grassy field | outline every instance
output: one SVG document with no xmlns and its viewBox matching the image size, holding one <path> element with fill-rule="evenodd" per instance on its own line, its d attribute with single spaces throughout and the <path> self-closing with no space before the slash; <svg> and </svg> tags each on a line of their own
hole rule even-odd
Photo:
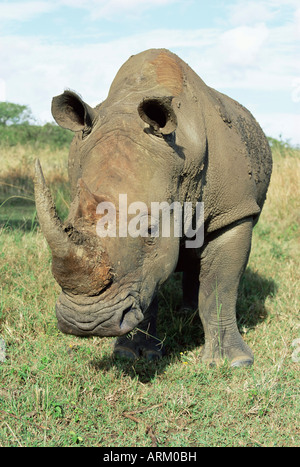
<svg viewBox="0 0 300 467">
<path fill-rule="evenodd" d="M 159 362 L 149 364 L 142 360 L 132 363 L 112 358 L 113 339 L 81 338 L 64 335 L 57 330 L 54 308 L 59 289 L 51 274 L 51 255 L 36 222 L 31 175 L 35 156 L 41 159 L 47 180 L 51 186 L 62 216 L 67 212 L 68 199 L 66 180 L 67 150 L 55 151 L 40 149 L 37 155 L 31 145 L 1 149 L 0 196 L 0 339 L 0 358 L 3 339 L 6 345 L 6 359 L 0 363 L 0 446 L 67 446 L 138 447 L 147 446 L 170 447 L 233 446 L 299 446 L 299 368 L 300 362 L 299 279 L 299 207 L 300 152 L 285 145 L 273 145 L 274 169 L 267 201 L 259 223 L 255 228 L 252 251 L 248 267 L 241 283 L 238 304 L 238 321 L 243 337 L 255 352 L 255 365 L 249 369 L 232 369 L 225 363 L 213 370 L 202 365 L 199 357 L 203 343 L 203 331 L 197 314 L 185 315 L 176 311 L 180 303 L 179 276 L 172 278 L 160 292 L 160 315 L 159 334 L 166 346 L 167 355 Z"/>
</svg>

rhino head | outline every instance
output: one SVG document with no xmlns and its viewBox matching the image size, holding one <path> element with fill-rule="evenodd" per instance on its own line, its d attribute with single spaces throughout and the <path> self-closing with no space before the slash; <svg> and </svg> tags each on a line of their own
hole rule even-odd
<svg viewBox="0 0 300 467">
<path fill-rule="evenodd" d="M 175 137 L 177 122 L 172 96 L 167 95 L 164 88 L 156 90 L 155 95 L 145 96 L 143 92 L 131 92 L 117 79 L 106 101 L 92 109 L 75 93 L 66 91 L 52 100 L 52 113 L 57 123 L 64 128 L 72 130 L 75 134 L 70 150 L 69 161 L 69 175 L 73 199 L 67 220 L 63 223 L 58 218 L 54 204 L 45 182 L 39 162 L 36 163 L 35 189 L 36 206 L 40 225 L 52 252 L 52 272 L 62 291 L 55 307 L 60 331 L 77 335 L 120 336 L 129 332 L 141 322 L 156 293 L 158 286 L 166 280 L 175 268 L 178 260 L 180 238 L 176 236 L 164 237 L 160 235 L 153 236 L 153 219 L 151 215 L 150 202 L 171 202 L 182 199 L 179 180 L 183 171 L 184 157 L 180 148 L 176 146 Z M 137 236 L 120 234 L 120 195 L 126 195 L 127 205 L 132 206 L 139 201 L 149 208 L 146 214 L 148 221 L 144 224 L 149 231 Z M 98 206 L 106 206 L 116 206 L 116 236 L 101 236 L 97 235 L 97 226 L 107 211 L 100 212 Z M 127 224 L 133 219 L 133 213 L 128 212 Z"/>
</svg>

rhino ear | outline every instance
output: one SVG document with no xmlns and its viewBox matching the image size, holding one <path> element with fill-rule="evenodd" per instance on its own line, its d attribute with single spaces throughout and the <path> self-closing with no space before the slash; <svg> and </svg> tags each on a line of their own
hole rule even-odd
<svg viewBox="0 0 300 467">
<path fill-rule="evenodd" d="M 64 93 L 53 98 L 51 110 L 55 121 L 62 127 L 76 132 L 82 130 L 86 135 L 91 131 L 93 123 L 96 117 L 96 111 L 89 106 L 75 93 L 71 91 L 65 91 Z"/>
<path fill-rule="evenodd" d="M 149 124 L 153 128 L 156 133 L 160 134 L 167 135 L 171 133 L 176 130 L 177 124 L 177 118 L 172 106 L 172 97 L 152 97 L 150 98 L 146 98 L 139 104 L 138 108 L 138 112 L 142 120 Z"/>
</svg>

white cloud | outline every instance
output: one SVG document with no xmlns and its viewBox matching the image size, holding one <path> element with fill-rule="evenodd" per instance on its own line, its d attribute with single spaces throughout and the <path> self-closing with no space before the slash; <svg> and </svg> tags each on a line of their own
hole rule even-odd
<svg viewBox="0 0 300 467">
<path fill-rule="evenodd" d="M 265 22 L 272 19 L 276 14 L 272 8 L 270 8 L 270 5 L 262 0 L 256 1 L 247 1 L 243 0 L 228 6 L 229 18 L 230 23 L 235 26 L 240 25 L 253 25 L 253 24 Z"/>
<path fill-rule="evenodd" d="M 18 2 L 0 3 L 0 21 L 26 21 L 30 19 L 41 14 L 49 12 L 55 8 L 55 4 L 45 1 L 36 1 Z"/>
<path fill-rule="evenodd" d="M 0 101 L 5 101 L 6 99 L 6 85 L 5 80 L 0 78 Z"/>
<path fill-rule="evenodd" d="M 284 7 L 282 6 L 297 7 L 299 4 L 299 0 L 264 0 L 266 4 L 272 7 Z M 253 0 L 256 1 L 261 1 L 259 0 Z"/>
<path fill-rule="evenodd" d="M 178 0 L 57 0 L 57 4 L 64 5 L 74 8 L 80 8 L 86 10 L 89 14 L 89 16 L 92 21 L 100 18 L 113 19 L 122 15 L 137 16 L 147 10 L 158 8 L 167 5 L 178 3 Z"/>
<path fill-rule="evenodd" d="M 291 97 L 293 102 L 296 103 L 300 103 L 300 76 L 299 78 L 295 78 L 292 82 L 292 92 Z"/>
<path fill-rule="evenodd" d="M 258 114 L 255 116 L 257 120 L 260 124 L 265 133 L 269 136 L 276 138 L 282 137 L 283 140 L 290 140 L 290 143 L 300 145 L 299 133 L 300 123 L 300 114 L 285 113 L 281 113 L 266 113 Z"/>
<path fill-rule="evenodd" d="M 0 3 L 0 23 L 11 21 L 15 21 L 22 22 L 30 20 L 42 14 L 55 10 L 59 11 L 64 5 L 72 9 L 84 9 L 88 14 L 90 20 L 94 21 L 100 18 L 112 19 L 124 15 L 137 16 L 141 15 L 144 11 L 157 8 L 164 6 L 173 4 L 178 2 L 178 0 L 53 0 L 49 1 L 43 0 L 29 1 L 13 1 Z"/>
<path fill-rule="evenodd" d="M 295 21 L 294 26 L 295 38 L 299 40 L 300 40 L 300 8 L 298 8 L 295 13 L 294 17 Z"/>
<path fill-rule="evenodd" d="M 219 39 L 219 47 L 220 58 L 229 65 L 237 66 L 241 68 L 247 66 L 255 65 L 259 54 L 264 45 L 269 34 L 268 28 L 263 24 L 259 24 L 251 27 L 249 26 L 241 26 L 224 32 Z"/>
<path fill-rule="evenodd" d="M 176 2 L 176 0 L 111 0 L 104 0 L 104 2 L 100 2 L 96 0 L 94 4 L 103 4 L 102 8 L 94 8 L 90 11 L 92 19 L 96 19 L 102 17 L 111 18 L 115 15 L 130 14 L 138 15 L 147 9 L 151 9 L 171 4 Z"/>
<path fill-rule="evenodd" d="M 294 9 L 298 7 L 299 9 L 299 0 L 236 0 L 230 3 L 227 7 L 229 23 L 236 26 L 239 25 L 253 25 L 257 23 L 267 23 L 274 20 L 281 20 L 282 18 L 283 11 L 289 9 L 291 16 Z"/>
</svg>

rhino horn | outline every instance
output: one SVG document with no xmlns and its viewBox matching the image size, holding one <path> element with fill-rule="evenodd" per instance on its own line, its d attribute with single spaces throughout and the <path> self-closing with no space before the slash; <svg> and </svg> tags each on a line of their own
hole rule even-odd
<svg viewBox="0 0 300 467">
<path fill-rule="evenodd" d="M 37 158 L 35 166 L 34 188 L 37 213 L 41 228 L 52 252 L 55 256 L 64 257 L 68 256 L 70 252 L 74 247 L 69 237 L 63 228 L 61 221 L 58 216 L 56 210 L 50 191 L 46 185 L 41 166 L 39 161 Z"/>
<path fill-rule="evenodd" d="M 77 294 L 93 295 L 97 295 L 111 283 L 113 277 L 107 254 L 103 250 L 98 243 L 97 248 L 98 253 L 95 253 L 95 245 L 89 246 L 89 242 L 79 241 L 83 235 L 82 233 L 73 229 L 73 235 L 74 239 L 68 234 L 57 214 L 53 200 L 50 192 L 46 185 L 41 166 L 37 159 L 35 169 L 35 181 L 34 179 L 36 207 L 40 225 L 43 233 L 48 243 L 51 250 L 53 259 L 52 266 L 52 271 L 55 278 L 64 290 Z M 72 227 L 70 224 L 67 229 L 72 232 Z M 84 247 L 82 243 L 88 243 Z"/>
</svg>

